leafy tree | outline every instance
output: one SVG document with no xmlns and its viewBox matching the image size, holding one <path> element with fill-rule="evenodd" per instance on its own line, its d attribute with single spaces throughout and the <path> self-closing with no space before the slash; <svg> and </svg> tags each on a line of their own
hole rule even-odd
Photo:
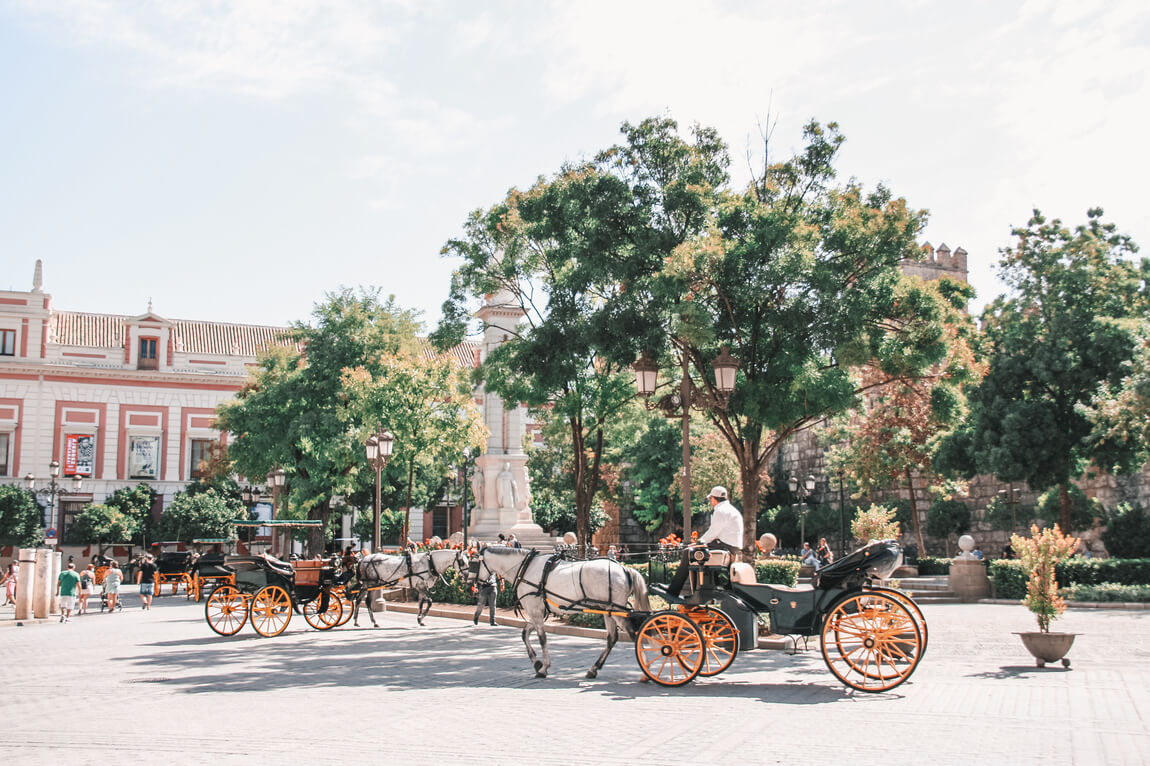
<svg viewBox="0 0 1150 766">
<path fill-rule="evenodd" d="M 972 514 L 969 507 L 961 501 L 954 499 L 942 499 L 934 501 L 928 510 L 926 528 L 927 533 L 933 537 L 946 540 L 947 552 L 949 556 L 949 545 L 951 536 L 963 534 L 970 530 Z"/>
<path fill-rule="evenodd" d="M 1090 405 L 1080 405 L 1078 409 L 1094 426 L 1089 440 L 1124 470 L 1133 471 L 1143 466 L 1150 458 L 1150 324 L 1144 324 L 1138 331 L 1139 341 L 1133 358 L 1125 367 L 1126 374 L 1116 387 L 1104 380 L 1092 398 Z"/>
<path fill-rule="evenodd" d="M 1033 506 L 1016 503 L 1013 508 L 1004 496 L 997 495 L 989 502 L 984 510 L 983 518 L 994 530 L 1015 532 L 1021 528 L 1027 528 L 1037 520 L 1036 510 Z"/>
<path fill-rule="evenodd" d="M 114 542 L 118 543 L 129 541 L 145 546 L 153 528 L 152 510 L 157 496 L 151 486 L 141 482 L 134 487 L 122 487 L 116 490 L 104 500 L 104 505 L 122 512 L 130 521 L 129 525 L 132 530 L 129 536 L 101 541 L 92 538 L 91 542 Z"/>
<path fill-rule="evenodd" d="M 623 467 L 624 482 L 631 489 L 632 515 L 650 532 L 658 530 L 675 517 L 675 511 L 680 506 L 678 477 L 681 466 L 681 454 L 680 431 L 660 415 L 649 419 L 648 427 L 641 431 L 631 445 L 622 449 L 618 459 Z"/>
<path fill-rule="evenodd" d="M 1098 499 L 1090 498 L 1076 485 L 1072 484 L 1066 489 L 1071 505 L 1070 519 L 1074 529 L 1090 529 L 1099 521 L 1105 522 L 1105 509 Z M 1036 520 L 1041 527 L 1049 526 L 1060 518 L 1062 506 L 1062 490 L 1058 487 L 1052 487 L 1038 497 L 1035 512 Z"/>
<path fill-rule="evenodd" d="M 138 537 L 141 523 L 138 518 L 118 507 L 106 504 L 89 504 L 76 516 L 70 531 L 73 542 L 88 544 L 98 544 L 102 549 L 105 545 L 123 543 Z"/>
<path fill-rule="evenodd" d="M 844 470 L 856 488 L 856 496 L 887 488 L 893 483 L 909 489 L 909 506 L 906 517 L 921 552 L 926 552 L 919 501 L 915 486 L 916 477 L 925 476 L 932 487 L 946 495 L 945 482 L 933 471 L 933 461 L 942 439 L 962 424 L 967 412 L 964 388 L 980 379 L 985 370 L 976 360 L 971 344 L 974 328 L 964 308 L 974 291 L 968 286 L 945 279 L 923 285 L 923 289 L 938 291 L 941 305 L 948 307 L 943 327 L 949 339 L 945 359 L 922 377 L 884 381 L 879 380 L 864 399 L 863 407 L 844 415 L 823 439 L 833 444 L 827 458 L 832 471 Z M 876 371 L 868 369 L 863 372 L 864 385 L 876 379 Z"/>
<path fill-rule="evenodd" d="M 504 328 L 510 339 L 488 355 L 478 374 L 486 388 L 508 401 L 549 408 L 570 430 L 577 535 L 583 542 L 590 538 L 591 510 L 602 481 L 606 428 L 634 395 L 630 366 L 638 351 L 634 332 L 651 306 L 650 295 L 631 286 L 656 271 L 675 248 L 704 229 L 713 188 L 726 179 L 726 150 L 712 129 L 696 129 L 693 143 L 679 139 L 673 120 L 652 118 L 638 125 L 623 124 L 626 141 L 586 162 L 562 167 L 551 179 L 541 179 L 525 192 L 513 188 L 502 203 L 469 216 L 464 237 L 447 242 L 443 253 L 464 259 L 454 276 L 436 338 L 441 347 L 459 342 L 467 328 L 468 301 L 488 295 L 523 312 L 524 322 L 520 328 Z"/>
<path fill-rule="evenodd" d="M 545 419 L 540 422 L 545 438 L 542 446 L 528 445 L 527 450 L 527 470 L 530 481 L 531 505 L 534 521 L 544 529 L 554 530 L 560 534 L 574 530 L 577 526 L 575 499 L 576 488 L 572 479 L 572 452 L 569 432 L 564 428 L 565 422 Z M 589 533 L 593 533 L 605 525 L 608 517 L 601 504 L 597 501 L 590 510 Z"/>
<path fill-rule="evenodd" d="M 42 510 L 36 501 L 33 493 L 21 487 L 9 484 L 0 486 L 0 545 L 10 545 L 22 547 L 35 545 L 43 539 Z"/>
<path fill-rule="evenodd" d="M 878 505 L 872 505 L 866 509 L 859 509 L 851 523 L 850 528 L 852 535 L 857 539 L 864 542 L 873 540 L 896 539 L 901 535 L 900 524 L 895 520 L 896 512 L 894 508 Z"/>
<path fill-rule="evenodd" d="M 170 504 L 161 515 L 157 527 L 157 534 L 164 540 L 188 542 L 197 538 L 235 538 L 235 527 L 229 523 L 237 519 L 248 519 L 248 511 L 239 500 L 222 496 L 214 488 L 191 494 L 185 492 L 177 493 Z"/>
<path fill-rule="evenodd" d="M 1148 313 L 1147 289 L 1150 261 L 1132 262 L 1135 244 L 1102 219 L 1101 208 L 1087 212 L 1087 222 L 1070 231 L 1057 219 L 1049 221 L 1036 210 L 1025 227 L 1013 230 L 1018 242 L 1001 251 L 1000 274 L 1010 291 L 987 306 L 982 318 L 989 370 L 972 397 L 972 415 L 966 428 L 952 437 L 944 462 L 953 470 L 993 474 L 1003 481 L 1026 481 L 1033 489 L 1059 488 L 1059 527 L 1072 530 L 1071 480 L 1084 472 L 1092 459 L 1106 468 L 1130 466 L 1134 441 L 1092 440 L 1093 426 L 1082 409 L 1103 384 L 1118 389 L 1136 347 L 1136 330 Z"/>
<path fill-rule="evenodd" d="M 1101 536 L 1107 550 L 1112 556 L 1120 558 L 1150 558 L 1150 516 L 1141 505 L 1124 503 L 1117 506 L 1109 516 L 1107 527 Z"/>
<path fill-rule="evenodd" d="M 380 426 L 397 435 L 395 450 L 381 480 L 382 504 L 391 508 L 426 500 L 443 479 L 447 463 L 434 464 L 446 445 L 481 442 L 470 419 L 463 438 L 446 413 L 457 413 L 471 407 L 470 394 L 464 403 L 458 393 L 458 373 L 443 370 L 451 362 L 440 358 L 428 359 L 416 334 L 420 328 L 414 313 L 399 308 L 392 297 L 381 304 L 376 291 L 343 290 L 329 294 L 313 311 L 314 325 L 295 323 L 288 337 L 295 347 L 273 347 L 260 358 L 259 366 L 234 400 L 219 407 L 220 428 L 236 435 L 227 452 L 237 473 L 257 478 L 280 466 L 287 475 L 289 511 L 280 513 L 289 518 L 303 515 L 329 523 L 333 497 L 342 496 L 359 508 L 373 505 L 375 472 L 366 462 L 363 441 Z M 309 551 L 322 551 L 324 532 L 314 529 L 309 539 Z"/>
</svg>

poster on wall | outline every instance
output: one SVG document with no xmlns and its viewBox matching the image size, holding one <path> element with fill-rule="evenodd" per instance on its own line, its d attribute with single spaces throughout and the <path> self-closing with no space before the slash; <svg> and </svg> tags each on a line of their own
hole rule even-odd
<svg viewBox="0 0 1150 766">
<path fill-rule="evenodd" d="M 153 436 L 134 436 L 130 438 L 128 459 L 129 477 L 135 479 L 155 479 L 158 475 L 159 437 Z"/>
<path fill-rule="evenodd" d="M 93 476 L 95 448 L 95 441 L 94 436 L 87 434 L 70 434 L 65 436 L 65 447 L 63 473 L 66 476 Z"/>
</svg>

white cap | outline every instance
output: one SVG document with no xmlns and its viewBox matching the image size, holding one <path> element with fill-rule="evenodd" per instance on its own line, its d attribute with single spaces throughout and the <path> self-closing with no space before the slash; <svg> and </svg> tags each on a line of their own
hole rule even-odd
<svg viewBox="0 0 1150 766">
<path fill-rule="evenodd" d="M 727 499 L 728 496 L 726 488 L 719 486 L 715 486 L 711 491 L 708 497 L 714 497 L 723 500 Z"/>
</svg>

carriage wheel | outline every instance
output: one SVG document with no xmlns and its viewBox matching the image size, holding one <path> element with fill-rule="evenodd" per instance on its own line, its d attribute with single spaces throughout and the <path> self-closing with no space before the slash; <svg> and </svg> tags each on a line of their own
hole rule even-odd
<svg viewBox="0 0 1150 766">
<path fill-rule="evenodd" d="M 709 606 L 697 606 L 695 607 L 681 607 L 680 611 L 686 615 L 700 630 L 704 636 L 706 651 L 703 666 L 699 672 L 700 676 L 708 677 L 717 675 L 727 669 L 733 662 L 737 654 L 739 634 L 733 622 L 719 609 Z"/>
<path fill-rule="evenodd" d="M 839 601 L 826 616 L 821 639 L 822 654 L 829 669 L 842 682 L 858 691 L 877 692 L 892 689 L 908 679 L 915 669 L 921 656 L 922 635 L 910 611 L 902 601 L 888 594 L 868 591 L 849 596 Z"/>
<path fill-rule="evenodd" d="M 346 624 L 351 619 L 353 610 L 353 604 L 343 592 L 341 588 L 339 591 L 332 590 L 332 597 L 338 597 L 340 601 L 342 609 L 342 615 L 336 627 Z"/>
<path fill-rule="evenodd" d="M 908 594 L 894 588 L 882 587 L 869 587 L 868 591 L 886 594 L 897 600 L 907 608 L 919 629 L 922 640 L 922 645 L 919 651 L 919 661 L 925 655 L 929 638 L 926 620 L 919 607 Z"/>
<path fill-rule="evenodd" d="M 224 586 L 215 590 L 205 604 L 205 616 L 209 627 L 218 634 L 224 636 L 236 635 L 248 620 L 247 598 L 234 587 Z"/>
<path fill-rule="evenodd" d="M 109 569 L 109 566 L 102 566 L 96 568 L 94 575 L 94 583 L 97 585 L 102 585 Z"/>
<path fill-rule="evenodd" d="M 292 601 L 285 589 L 279 586 L 271 585 L 260 589 L 253 598 L 250 609 L 250 616 L 253 627 L 258 634 L 265 637 L 277 636 L 285 630 L 291 619 L 292 607 Z"/>
<path fill-rule="evenodd" d="M 644 675 L 662 686 L 678 686 L 688 683 L 698 675 L 705 662 L 705 641 L 702 633 L 692 621 L 679 612 L 663 611 L 654 614 L 644 621 L 637 634 L 635 645 L 636 658 Z"/>
<path fill-rule="evenodd" d="M 314 599 L 303 604 L 302 608 L 303 616 L 310 626 L 317 630 L 329 630 L 340 624 L 343 613 L 343 606 L 341 601 L 334 593 L 329 596 L 327 610 L 321 613 L 319 609 L 321 603 L 322 593 Z"/>
</svg>

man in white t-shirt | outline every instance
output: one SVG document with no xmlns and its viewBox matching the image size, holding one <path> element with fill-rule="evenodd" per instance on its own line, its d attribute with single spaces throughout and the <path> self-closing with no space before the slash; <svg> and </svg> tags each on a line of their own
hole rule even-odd
<svg viewBox="0 0 1150 766">
<path fill-rule="evenodd" d="M 674 577 L 668 585 L 667 592 L 669 596 L 678 597 L 687 577 L 689 569 L 689 558 L 691 551 L 703 547 L 713 550 L 741 551 L 743 543 L 743 516 L 729 501 L 727 490 L 721 486 L 716 486 L 711 491 L 708 497 L 713 509 L 711 525 L 699 538 L 700 545 L 685 546 L 682 553 L 680 565 Z"/>
</svg>

